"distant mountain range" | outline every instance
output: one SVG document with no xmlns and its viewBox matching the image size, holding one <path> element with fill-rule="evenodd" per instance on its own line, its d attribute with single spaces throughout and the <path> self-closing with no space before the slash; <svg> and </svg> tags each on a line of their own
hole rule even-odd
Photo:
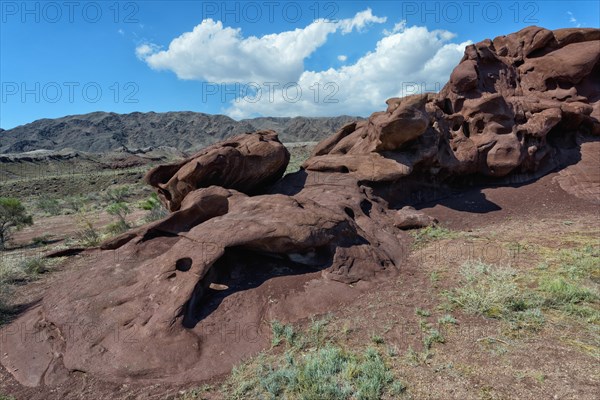
<svg viewBox="0 0 600 400">
<path fill-rule="evenodd" d="M 233 135 L 264 129 L 272 129 L 278 132 L 281 142 L 295 142 L 318 141 L 332 134 L 345 124 L 363 118 L 347 116 L 311 118 L 305 117 L 286 118 L 282 117 L 263 117 L 236 121 L 224 115 L 215 115 L 193 112 L 139 113 L 121 114 L 102 112 L 96 112 L 87 114 L 67 116 L 55 119 L 43 119 L 7 130 L 0 129 L 0 153 L 18 153 L 42 149 L 59 150 L 67 148 L 87 152 L 102 153 L 121 148 L 136 149 L 151 147 L 168 146 L 183 151 L 190 152 Z"/>
</svg>

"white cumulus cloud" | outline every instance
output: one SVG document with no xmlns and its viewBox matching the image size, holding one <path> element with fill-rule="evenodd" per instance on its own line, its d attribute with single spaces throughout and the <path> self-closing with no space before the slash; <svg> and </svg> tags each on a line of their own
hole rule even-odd
<svg viewBox="0 0 600 400">
<path fill-rule="evenodd" d="M 339 24 L 342 30 L 342 33 L 345 34 L 352 32 L 354 30 L 361 31 L 367 26 L 373 23 L 384 23 L 387 21 L 387 17 L 377 17 L 372 14 L 372 10 L 369 8 L 365 10 L 358 13 L 351 19 L 345 19 L 340 21 Z"/>
<path fill-rule="evenodd" d="M 346 65 L 336 69 L 332 68 L 322 71 L 306 71 L 301 74 L 296 86 L 281 87 L 273 92 L 267 92 L 265 87 L 260 93 L 253 93 L 245 100 L 232 101 L 225 112 L 235 118 L 244 118 L 258 115 L 287 116 L 305 115 L 310 116 L 321 116 L 345 114 L 365 116 L 384 107 L 387 98 L 429 91 L 438 91 L 446 83 L 453 68 L 460 60 L 464 52 L 464 48 L 473 42 L 453 43 L 449 41 L 456 36 L 450 32 L 442 30 L 429 31 L 426 27 L 413 26 L 382 38 L 377 44 L 375 50 L 366 54 L 351 65 Z"/>
<path fill-rule="evenodd" d="M 353 18 L 345 19 L 334 22 L 322 19 L 313 22 L 304 28 L 256 37 L 254 36 L 244 37 L 240 28 L 223 27 L 222 22 L 209 19 L 204 20 L 191 31 L 173 39 L 166 50 L 158 50 L 157 46 L 152 44 L 143 44 L 136 49 L 136 54 L 152 68 L 159 70 L 172 70 L 180 79 L 199 80 L 222 83 L 279 81 L 296 82 L 304 70 L 304 60 L 325 43 L 329 35 L 339 30 L 345 33 L 363 29 L 368 25 L 374 23 L 383 23 L 387 19 L 374 16 L 370 9 L 357 13 Z"/>
<path fill-rule="evenodd" d="M 397 22 L 390 31 L 385 30 L 373 49 L 351 64 L 344 64 L 349 59 L 344 53 L 336 56 L 344 65 L 321 70 L 305 70 L 304 61 L 327 42 L 328 36 L 336 32 L 343 34 L 364 29 L 367 25 L 386 22 L 386 18 L 374 16 L 369 9 L 357 13 L 354 17 L 337 21 L 316 20 L 304 28 L 261 36 L 243 36 L 241 29 L 223 26 L 222 22 L 206 19 L 193 29 L 172 40 L 167 49 L 161 49 L 158 45 L 147 43 L 136 47 L 136 55 L 153 69 L 173 71 L 180 79 L 204 81 L 217 84 L 236 85 L 239 96 L 232 100 L 226 99 L 221 112 L 236 118 L 259 116 L 320 116 L 345 114 L 365 116 L 384 107 L 387 98 L 429 91 L 437 91 L 446 83 L 453 68 L 460 60 L 469 41 L 455 42 L 455 34 L 445 30 L 430 30 L 426 27 L 414 26 L 408 27 L 405 21 Z"/>
<path fill-rule="evenodd" d="M 402 20 L 394 25 L 393 29 L 391 31 L 386 29 L 384 29 L 383 33 L 386 35 L 390 35 L 403 31 L 406 27 L 406 20 Z"/>
</svg>

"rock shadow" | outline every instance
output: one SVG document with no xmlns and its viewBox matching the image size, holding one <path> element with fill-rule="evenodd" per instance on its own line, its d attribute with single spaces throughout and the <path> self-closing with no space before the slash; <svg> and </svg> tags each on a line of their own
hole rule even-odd
<svg viewBox="0 0 600 400">
<path fill-rule="evenodd" d="M 261 253 L 239 247 L 227 248 L 225 254 L 218 260 L 214 264 L 204 278 L 197 284 L 193 294 L 183 307 L 183 326 L 187 328 L 193 328 L 202 320 L 218 309 L 225 298 L 236 293 L 256 288 L 270 279 L 283 276 L 295 276 L 318 272 L 330 266 L 332 256 L 328 249 L 317 249 L 311 259 L 302 259 L 298 254 L 297 262 L 292 259 L 296 257 L 270 253 Z"/>
</svg>

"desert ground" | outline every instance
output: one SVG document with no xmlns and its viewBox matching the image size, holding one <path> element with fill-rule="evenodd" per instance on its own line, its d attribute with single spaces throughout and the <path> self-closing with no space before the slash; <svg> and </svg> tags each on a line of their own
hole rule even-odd
<svg viewBox="0 0 600 400">
<path fill-rule="evenodd" d="M 600 258 L 599 201 L 575 196 L 561 188 L 561 181 L 574 178 L 568 173 L 575 165 L 524 185 L 473 187 L 448 197 L 416 206 L 441 221 L 439 225 L 413 231 L 401 272 L 393 280 L 353 284 L 329 283 L 326 288 L 329 298 L 315 305 L 305 287 L 322 285 L 319 271 L 290 276 L 265 269 L 263 283 L 214 302 L 221 302 L 214 313 L 227 313 L 229 309 L 267 297 L 275 304 L 284 300 L 288 310 L 276 310 L 277 320 L 264 315 L 269 330 L 260 333 L 269 339 L 266 348 L 238 365 L 232 374 L 225 374 L 202 383 L 180 384 L 116 383 L 96 379 L 81 371 L 56 387 L 24 388 L 2 367 L 0 390 L 5 399 L 137 399 L 199 399 L 244 398 L 246 386 L 256 390 L 253 398 L 266 398 L 281 369 L 290 368 L 289 361 L 322 356 L 318 353 L 332 348 L 361 358 L 374 349 L 380 357 L 386 381 L 386 398 L 429 399 L 450 398 L 473 399 L 594 399 L 600 380 L 598 369 L 600 330 L 599 268 Z M 40 300 L 46 289 L 78 269 L 86 268 L 86 258 L 79 256 L 45 259 L 44 253 L 85 244 L 85 221 L 91 221 L 99 236 L 107 236 L 106 227 L 116 218 L 103 211 L 103 200 L 112 192 L 122 192 L 132 211 L 126 218 L 132 226 L 141 225 L 150 212 L 135 206 L 151 192 L 138 183 L 139 167 L 97 174 L 96 193 L 82 186 L 73 175 L 56 175 L 56 184 L 47 183 L 34 195 L 25 191 L 37 183 L 29 178 L 11 182 L 12 194 L 26 193 L 27 205 L 34 213 L 34 225 L 16 233 L 11 248 L 2 254 L 3 321 L 4 325 Z M 76 186 L 87 192 L 78 211 L 72 209 L 67 201 Z M 293 165 L 307 156 L 310 145 L 291 146 Z M 600 142 L 594 142 L 585 155 L 597 157 Z M 54 207 L 44 207 L 43 199 L 58 199 Z M 244 331 L 228 333 L 235 339 Z"/>
</svg>

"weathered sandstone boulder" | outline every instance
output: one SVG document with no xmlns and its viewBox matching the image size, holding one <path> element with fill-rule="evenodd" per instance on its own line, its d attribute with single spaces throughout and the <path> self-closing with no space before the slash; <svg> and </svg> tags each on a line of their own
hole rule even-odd
<svg viewBox="0 0 600 400">
<path fill-rule="evenodd" d="M 161 165 L 149 171 L 144 178 L 147 183 L 157 188 L 160 198 L 170 211 L 177 211 L 187 194 L 196 189 L 217 184 L 223 187 L 234 189 L 244 192 L 251 192 L 255 193 L 278 180 L 284 173 L 289 161 L 289 153 L 277 138 L 277 134 L 272 131 L 260 131 L 252 133 L 236 136 L 202 150 L 190 158 L 173 165 Z"/>
</svg>

